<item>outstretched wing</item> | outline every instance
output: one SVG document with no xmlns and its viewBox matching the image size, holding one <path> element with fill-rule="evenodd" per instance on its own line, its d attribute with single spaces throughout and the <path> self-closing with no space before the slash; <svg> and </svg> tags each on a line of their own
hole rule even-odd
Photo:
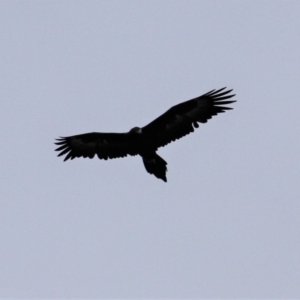
<svg viewBox="0 0 300 300">
<path fill-rule="evenodd" d="M 64 161 L 77 157 L 92 158 L 96 155 L 101 159 L 111 159 L 115 158 L 124 157 L 128 155 L 137 155 L 134 145 L 130 139 L 129 135 L 125 133 L 89 133 L 67 137 L 63 137 L 59 138 L 55 144 L 60 146 L 55 150 L 60 152 L 58 156 L 66 155 Z"/>
<path fill-rule="evenodd" d="M 223 106 L 237 101 L 225 101 L 235 96 L 234 94 L 230 94 L 232 90 L 223 91 L 225 88 L 217 90 L 213 90 L 199 97 L 184 102 L 172 107 L 162 115 L 144 127 L 142 129 L 143 133 L 153 142 L 155 147 L 162 147 L 194 131 L 194 128 L 198 128 L 199 126 L 198 122 L 205 123 L 213 116 L 231 109 L 233 108 Z"/>
</svg>

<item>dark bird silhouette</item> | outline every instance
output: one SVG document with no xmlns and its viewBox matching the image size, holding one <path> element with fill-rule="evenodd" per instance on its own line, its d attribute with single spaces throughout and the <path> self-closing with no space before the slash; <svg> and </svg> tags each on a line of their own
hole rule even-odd
<svg viewBox="0 0 300 300">
<path fill-rule="evenodd" d="M 233 108 L 223 106 L 237 101 L 229 100 L 236 95 L 230 94 L 232 90 L 226 90 L 223 88 L 218 90 L 213 90 L 203 95 L 174 106 L 149 124 L 141 128 L 137 127 L 132 128 L 129 132 L 121 133 L 101 133 L 95 132 L 59 138 L 55 144 L 60 146 L 55 150 L 60 152 L 58 156 L 66 155 L 64 161 L 78 157 L 91 158 L 97 155 L 99 159 L 112 159 L 121 157 L 140 155 L 142 159 L 147 172 L 166 182 L 167 162 L 156 153 L 159 147 L 162 147 L 193 132 L 194 128 L 198 128 L 200 123 L 205 123 L 214 116 Z"/>
</svg>

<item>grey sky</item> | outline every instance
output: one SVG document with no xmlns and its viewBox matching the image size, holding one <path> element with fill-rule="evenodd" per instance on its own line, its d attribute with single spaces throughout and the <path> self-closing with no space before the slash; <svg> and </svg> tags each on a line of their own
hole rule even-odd
<svg viewBox="0 0 300 300">
<path fill-rule="evenodd" d="M 300 72 L 300 1 L 214 1 L 0 1 L 0 97 L 1 101 L 0 136 L 1 140 L 0 279 L 0 297 L 62 297 L 107 298 L 111 297 L 194 298 L 252 297 L 261 298 L 300 298 L 300 186 L 300 142 L 300 98 L 299 94 Z M 237 101 L 233 110 L 217 116 L 190 135 L 158 151 L 168 163 L 168 184 L 146 173 L 141 158 L 135 157 L 108 161 L 77 159 L 64 163 L 54 152 L 54 138 L 94 131 L 126 131 L 135 126 L 143 126 L 176 104 L 223 86 L 234 89 Z"/>
</svg>

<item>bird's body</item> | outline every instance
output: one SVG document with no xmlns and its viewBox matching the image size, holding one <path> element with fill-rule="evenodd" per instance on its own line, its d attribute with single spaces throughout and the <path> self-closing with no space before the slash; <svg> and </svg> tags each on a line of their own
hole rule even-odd
<svg viewBox="0 0 300 300">
<path fill-rule="evenodd" d="M 225 88 L 216 91 L 214 90 L 197 98 L 175 105 L 162 115 L 147 125 L 141 128 L 137 127 L 132 128 L 129 132 L 121 133 L 100 133 L 96 132 L 58 138 L 56 144 L 60 146 L 56 151 L 61 151 L 58 156 L 66 154 L 65 160 L 72 159 L 76 157 L 93 158 L 96 154 L 99 159 L 110 159 L 122 157 L 129 155 L 140 155 L 143 159 L 144 165 L 148 173 L 152 174 L 166 182 L 167 162 L 155 153 L 160 148 L 194 131 L 194 129 L 199 127 L 198 122 L 205 123 L 213 116 L 233 108 L 221 106 L 235 102 L 236 101 L 223 101 L 236 96 L 228 94 L 233 90 L 223 91 Z"/>
</svg>

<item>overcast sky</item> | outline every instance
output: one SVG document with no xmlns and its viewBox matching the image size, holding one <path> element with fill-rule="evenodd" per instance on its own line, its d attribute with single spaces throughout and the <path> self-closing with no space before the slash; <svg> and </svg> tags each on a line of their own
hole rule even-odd
<svg viewBox="0 0 300 300">
<path fill-rule="evenodd" d="M 0 220 L 0 297 L 121 298 L 300 298 L 300 121 L 300 1 L 9 1 L 0 2 L 0 99 L 1 103 L 0 134 L 1 141 Z M 95 131 L 106 132 L 124 132 L 135 126 L 144 126 L 174 105 L 223 86 L 234 89 L 238 102 L 233 104 L 234 110 L 216 116 L 190 135 L 157 151 L 168 163 L 168 184 L 146 173 L 140 156 L 107 161 L 80 159 L 66 162 L 56 156 L 54 138 Z"/>
</svg>

